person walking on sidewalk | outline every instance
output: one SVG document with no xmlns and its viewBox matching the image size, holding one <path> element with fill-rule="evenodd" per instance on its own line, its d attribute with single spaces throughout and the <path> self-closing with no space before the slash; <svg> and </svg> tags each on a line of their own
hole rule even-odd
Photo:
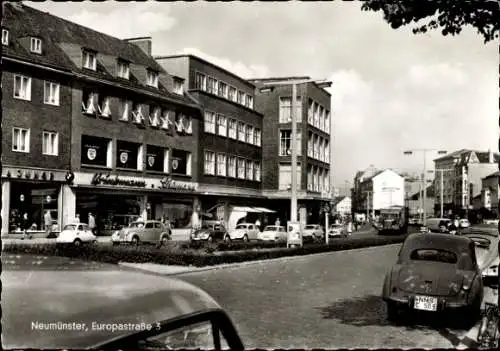
<svg viewBox="0 0 500 351">
<path fill-rule="evenodd" d="M 31 239 L 32 237 L 32 235 L 27 233 L 27 232 L 30 227 L 28 215 L 29 214 L 25 212 L 23 215 L 22 220 L 21 219 L 23 234 L 22 239 Z"/>
<path fill-rule="evenodd" d="M 91 231 L 95 236 L 96 234 L 96 223 L 94 215 L 93 216 L 92 212 L 89 212 L 88 217 L 88 224 Z"/>
<path fill-rule="evenodd" d="M 53 222 L 50 211 L 48 210 L 47 210 L 44 216 L 44 221 L 46 237 L 48 238 L 51 236 L 52 228 L 52 222 Z"/>
</svg>

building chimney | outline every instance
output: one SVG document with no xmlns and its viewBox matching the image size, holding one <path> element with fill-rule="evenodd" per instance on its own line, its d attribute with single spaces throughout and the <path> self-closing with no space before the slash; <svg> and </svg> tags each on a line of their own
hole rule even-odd
<svg viewBox="0 0 500 351">
<path fill-rule="evenodd" d="M 489 161 L 487 162 L 491 163 L 494 163 L 494 155 L 492 150 L 490 148 L 488 151 Z"/>
<path fill-rule="evenodd" d="M 140 48 L 146 55 L 151 56 L 152 56 L 152 38 L 150 37 L 141 37 L 137 38 L 123 39 L 126 41 L 134 44 Z"/>
</svg>

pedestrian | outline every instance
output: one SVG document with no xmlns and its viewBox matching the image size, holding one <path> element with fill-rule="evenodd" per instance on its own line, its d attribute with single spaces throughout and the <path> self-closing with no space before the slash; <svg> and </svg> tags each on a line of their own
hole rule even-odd
<svg viewBox="0 0 500 351">
<path fill-rule="evenodd" d="M 280 225 L 280 220 L 281 219 L 277 218 L 275 224 L 278 228 Z"/>
<path fill-rule="evenodd" d="M 80 223 L 80 215 L 78 214 L 76 214 L 75 218 L 75 222 L 78 223 Z"/>
<path fill-rule="evenodd" d="M 52 226 L 52 222 L 53 222 L 50 211 L 48 210 L 47 210 L 44 216 L 44 221 L 46 237 L 49 238 L 51 234 Z"/>
<path fill-rule="evenodd" d="M 347 229 L 347 235 L 350 236 L 351 236 L 353 228 L 352 224 L 352 220 L 350 219 L 348 219 L 347 222 L 347 226 L 346 231 Z"/>
<path fill-rule="evenodd" d="M 96 235 L 96 223 L 94 215 L 93 216 L 92 212 L 89 212 L 88 217 L 88 225 L 93 234 Z"/>
<path fill-rule="evenodd" d="M 261 227 L 260 229 L 261 223 L 259 219 L 257 219 L 255 223 L 255 224 L 259 229 L 260 231 Z"/>
<path fill-rule="evenodd" d="M 27 233 L 28 229 L 29 231 L 30 225 L 29 220 L 28 213 L 25 212 L 23 215 L 22 221 L 22 225 L 23 235 L 22 239 L 31 239 L 32 237 L 32 235 Z"/>
</svg>

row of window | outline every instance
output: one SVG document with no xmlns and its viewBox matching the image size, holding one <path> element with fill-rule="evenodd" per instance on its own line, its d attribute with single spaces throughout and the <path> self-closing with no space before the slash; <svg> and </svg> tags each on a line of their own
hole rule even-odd
<svg viewBox="0 0 500 351">
<path fill-rule="evenodd" d="M 27 76 L 21 75 L 14 75 L 13 94 L 13 98 L 24 100 L 31 101 L 32 82 L 32 78 Z M 50 105 L 59 106 L 60 98 L 60 84 L 54 82 L 48 81 L 44 81 L 44 93 L 43 102 Z"/>
<path fill-rule="evenodd" d="M 229 118 L 221 114 L 216 114 L 215 112 L 205 111 L 204 118 L 204 132 L 215 134 L 248 143 L 257 146 L 261 146 L 261 131 L 260 129 L 235 119 Z"/>
<path fill-rule="evenodd" d="M 113 144 L 111 139 L 86 135 L 82 135 L 81 148 L 81 163 L 82 165 L 112 168 L 114 156 L 116 168 L 141 171 L 145 170 L 166 173 L 171 173 L 183 175 L 191 175 L 191 153 L 187 151 L 175 149 L 169 149 L 162 147 L 151 145 L 144 145 L 139 143 L 117 140 L 115 150 L 113 150 Z"/>
<path fill-rule="evenodd" d="M 261 175 L 260 162 L 247 159 L 222 153 L 217 153 L 210 151 L 205 151 L 204 158 L 204 173 L 207 175 L 214 175 L 226 177 L 256 181 L 261 181 Z"/>
<path fill-rule="evenodd" d="M 309 98 L 308 107 L 308 123 L 325 132 L 326 133 L 330 133 L 330 111 L 325 107 L 316 102 Z"/>
<path fill-rule="evenodd" d="M 29 129 L 14 127 L 12 133 L 12 151 L 19 152 L 30 153 L 30 144 L 31 134 Z M 52 131 L 42 131 L 42 154 L 44 155 L 57 156 L 59 147 L 59 133 Z"/>
<path fill-rule="evenodd" d="M 308 157 L 327 163 L 330 163 L 330 145 L 328 140 L 314 133 L 309 132 L 308 139 L 308 145 L 307 147 Z"/>
<path fill-rule="evenodd" d="M 324 191 L 328 192 L 330 187 L 329 186 L 330 182 L 329 177 L 329 170 L 313 165 L 309 165 L 307 169 L 307 190 L 311 191 L 320 192 Z"/>
<path fill-rule="evenodd" d="M 95 71 L 97 70 L 97 52 L 89 49 L 82 49 L 82 66 L 83 68 Z M 116 61 L 116 76 L 120 78 L 130 80 L 130 62 L 124 59 L 118 58 Z M 151 87 L 158 88 L 159 77 L 159 73 L 155 70 L 147 68 L 146 75 L 146 84 Z M 30 52 L 38 54 L 42 54 L 42 38 L 30 37 Z M 174 77 L 174 92 L 178 94 L 183 94 L 183 80 L 178 78 Z M 9 45 L 9 32 L 7 28 L 2 28 L 2 45 L 7 46 Z"/>
<path fill-rule="evenodd" d="M 192 117 L 183 114 L 167 108 L 163 108 L 157 105 L 149 105 L 149 110 L 147 105 L 129 100 L 125 99 L 118 99 L 118 108 L 119 120 L 126 122 L 131 120 L 136 124 L 145 125 L 147 119 L 149 126 L 166 130 L 173 128 L 179 133 L 192 135 Z M 83 90 L 82 99 L 82 113 L 92 116 L 97 115 L 104 118 L 112 118 L 111 97 L 104 94 L 100 94 L 93 90 Z"/>
<path fill-rule="evenodd" d="M 216 79 L 210 76 L 207 77 L 206 75 L 202 73 L 196 72 L 195 77 L 195 89 L 199 89 L 203 91 L 207 92 L 240 104 L 252 109 L 254 108 L 254 101 L 253 96 L 242 91 L 222 81 Z"/>
</svg>

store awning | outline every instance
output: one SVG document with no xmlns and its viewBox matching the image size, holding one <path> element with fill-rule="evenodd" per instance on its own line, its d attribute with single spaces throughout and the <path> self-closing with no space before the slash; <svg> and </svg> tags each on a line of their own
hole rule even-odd
<svg viewBox="0 0 500 351">
<path fill-rule="evenodd" d="M 234 206 L 232 207 L 234 211 L 244 212 L 257 213 L 273 213 L 276 212 L 265 208 L 257 207 L 250 207 L 238 206 Z"/>
<path fill-rule="evenodd" d="M 276 211 L 270 210 L 265 208 L 259 207 L 253 207 L 258 210 L 260 211 L 258 212 L 271 213 L 276 213 Z"/>
</svg>

